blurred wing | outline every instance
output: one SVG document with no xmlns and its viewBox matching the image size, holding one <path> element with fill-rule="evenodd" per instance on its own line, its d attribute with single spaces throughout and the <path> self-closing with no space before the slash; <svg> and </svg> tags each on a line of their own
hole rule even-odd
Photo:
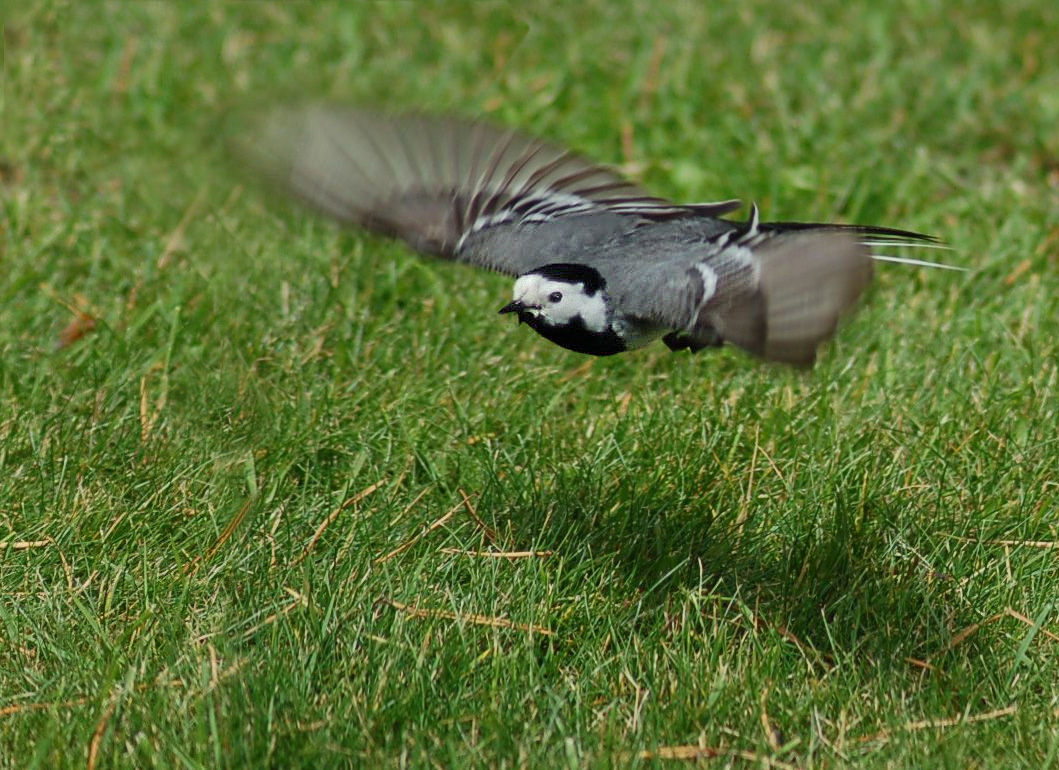
<svg viewBox="0 0 1059 770">
<path fill-rule="evenodd" d="M 841 316 L 849 310 L 871 281 L 872 263 L 868 247 L 850 234 L 834 231 L 812 231 L 772 234 L 754 229 L 733 231 L 699 247 L 698 251 L 679 262 L 670 260 L 666 266 L 631 275 L 618 302 L 627 313 L 677 331 L 678 335 L 700 346 L 727 341 L 768 360 L 804 366 L 813 364 L 818 346 L 833 335 Z"/>
<path fill-rule="evenodd" d="M 255 130 L 239 139 L 237 151 L 281 188 L 334 219 L 400 238 L 419 251 L 512 273 L 527 269 L 521 261 L 476 249 L 461 250 L 468 236 L 494 228 L 537 224 L 577 215 L 608 213 L 649 221 L 690 215 L 720 215 L 740 207 L 737 201 L 680 206 L 653 196 L 613 172 L 564 149 L 520 133 L 479 122 L 415 114 L 392 115 L 361 109 L 329 106 L 278 109 L 263 116 Z"/>
</svg>

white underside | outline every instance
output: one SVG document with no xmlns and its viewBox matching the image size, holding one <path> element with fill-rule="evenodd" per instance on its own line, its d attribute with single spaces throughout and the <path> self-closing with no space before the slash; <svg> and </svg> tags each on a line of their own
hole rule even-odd
<svg viewBox="0 0 1059 770">
<path fill-rule="evenodd" d="M 647 324 L 616 317 L 611 325 L 617 335 L 621 337 L 628 350 L 642 347 L 660 338 L 672 330 L 653 324 Z"/>
</svg>

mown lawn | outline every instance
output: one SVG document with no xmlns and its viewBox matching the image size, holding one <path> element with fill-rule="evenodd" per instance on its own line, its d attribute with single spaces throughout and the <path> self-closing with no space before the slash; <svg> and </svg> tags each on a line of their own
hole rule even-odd
<svg viewBox="0 0 1059 770">
<path fill-rule="evenodd" d="M 576 3 L 16 3 L 5 9 L 0 183 L 0 764 L 6 767 L 604 767 L 698 762 L 709 767 L 1055 767 L 1059 761 L 1059 67 L 1054 49 L 1059 10 L 1055 2 L 843 4 L 599 2 Z M 566 143 L 679 200 L 756 199 L 764 216 L 888 224 L 937 234 L 966 274 L 884 264 L 869 300 L 809 374 L 764 365 L 734 351 L 672 355 L 661 345 L 612 359 L 581 358 L 496 318 L 510 291 L 509 279 L 421 258 L 385 239 L 338 231 L 295 208 L 272 203 L 232 168 L 217 137 L 230 109 L 309 96 L 484 115 Z"/>
</svg>

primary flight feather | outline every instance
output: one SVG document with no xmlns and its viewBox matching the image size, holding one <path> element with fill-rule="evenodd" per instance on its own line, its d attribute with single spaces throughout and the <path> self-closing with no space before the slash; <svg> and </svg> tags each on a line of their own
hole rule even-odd
<svg viewBox="0 0 1059 770">
<path fill-rule="evenodd" d="M 661 337 L 672 350 L 699 349 L 728 342 L 768 360 L 808 367 L 814 362 L 818 345 L 832 336 L 840 317 L 849 310 L 871 281 L 874 247 L 929 244 L 935 239 L 915 232 L 879 227 L 760 221 L 755 206 L 744 223 L 721 218 L 741 206 L 739 200 L 683 205 L 653 196 L 610 170 L 555 145 L 483 122 L 416 114 L 392 114 L 339 106 L 280 108 L 263 115 L 237 144 L 242 155 L 276 184 L 314 208 L 339 221 L 400 238 L 419 251 L 516 276 L 513 299 L 499 311 L 514 314 L 542 336 L 566 348 L 591 355 L 609 355 L 636 348 Z"/>
</svg>

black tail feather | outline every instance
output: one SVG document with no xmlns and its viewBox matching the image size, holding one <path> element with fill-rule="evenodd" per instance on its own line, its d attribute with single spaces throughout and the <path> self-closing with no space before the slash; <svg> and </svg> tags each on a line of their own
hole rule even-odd
<svg viewBox="0 0 1059 770">
<path fill-rule="evenodd" d="M 906 241 L 913 243 L 940 243 L 939 239 L 933 236 L 913 231 L 887 227 L 864 225 L 797 222 L 769 222 L 758 225 L 761 231 L 788 232 L 806 230 L 846 232 L 858 236 L 875 236 Z"/>
</svg>

